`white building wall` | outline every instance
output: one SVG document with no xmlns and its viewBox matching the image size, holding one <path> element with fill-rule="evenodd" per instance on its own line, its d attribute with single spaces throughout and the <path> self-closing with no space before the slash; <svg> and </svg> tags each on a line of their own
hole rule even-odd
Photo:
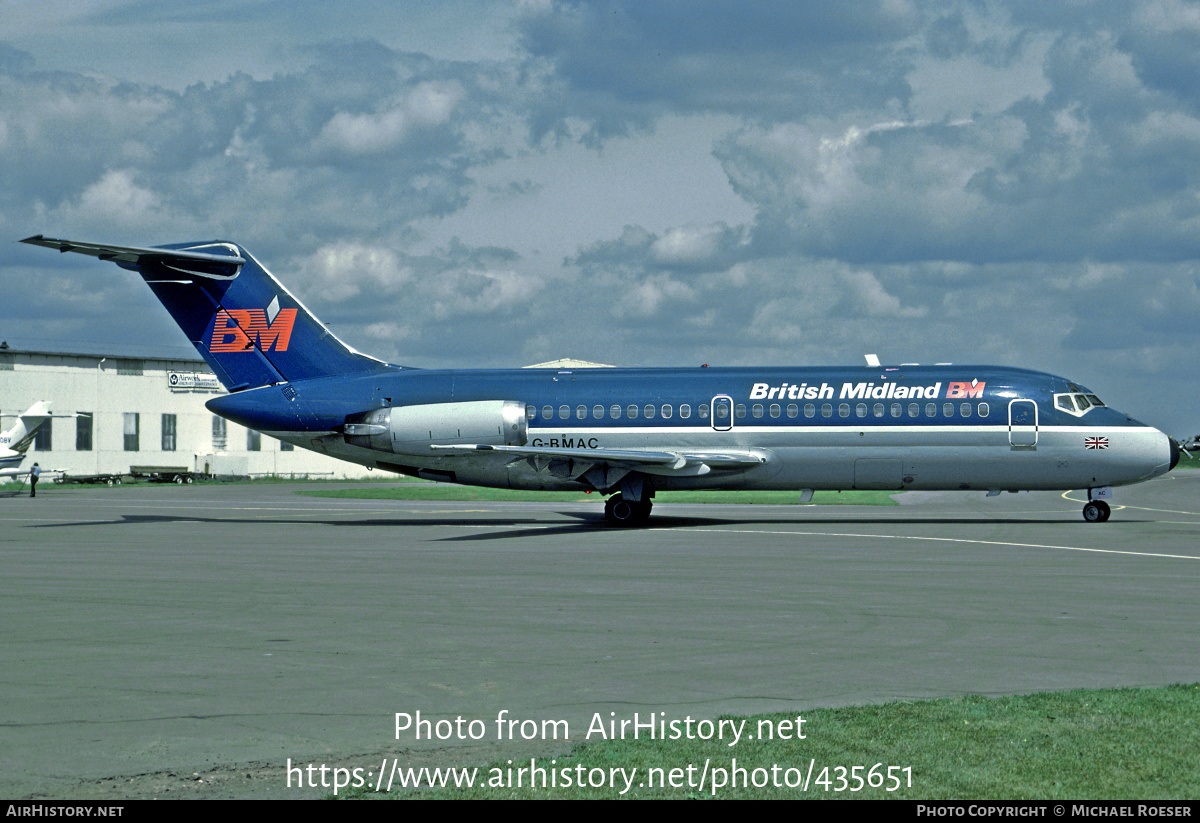
<svg viewBox="0 0 1200 823">
<path fill-rule="evenodd" d="M 169 386 L 169 374 L 201 375 L 201 380 L 217 386 L 208 366 L 200 360 L 109 357 L 98 355 L 0 350 L 0 431 L 11 426 L 17 416 L 40 399 L 53 403 L 51 449 L 47 452 L 31 448 L 21 468 L 37 463 L 45 470 L 63 470 L 73 475 L 127 473 L 131 466 L 161 465 L 203 471 L 206 464 L 219 473 L 248 473 L 254 475 L 302 475 L 356 478 L 370 476 L 365 468 L 299 448 L 282 452 L 280 442 L 263 434 L 260 452 L 247 450 L 247 429 L 226 420 L 226 443 L 223 451 L 214 447 L 212 415 L 203 405 L 208 399 L 226 393 L 221 388 L 182 388 Z M 93 414 L 92 450 L 83 452 L 76 447 L 76 412 Z M 138 451 L 125 450 L 124 414 L 138 413 L 139 433 Z M 163 414 L 176 415 L 176 450 L 162 450 Z M 121 373 L 135 371 L 140 366 L 142 374 Z"/>
</svg>

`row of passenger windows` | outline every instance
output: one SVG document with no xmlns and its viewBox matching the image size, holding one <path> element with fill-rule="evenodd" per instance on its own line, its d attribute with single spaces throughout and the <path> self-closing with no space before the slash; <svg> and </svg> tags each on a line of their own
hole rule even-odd
<svg viewBox="0 0 1200 823">
<path fill-rule="evenodd" d="M 856 418 L 900 418 L 939 417 L 951 418 L 957 416 L 965 418 L 976 416 L 986 418 L 991 414 L 989 404 L 964 402 L 957 404 L 947 402 L 940 405 L 933 403 L 909 403 L 873 404 L 859 403 L 854 406 L 844 402 L 837 406 L 837 417 L 848 418 L 853 414 Z M 557 409 L 557 419 L 568 420 L 572 418 L 584 420 L 590 416 L 594 419 L 615 419 L 657 418 L 670 419 L 677 413 L 673 405 L 636 404 L 603 406 L 598 404 L 591 407 L 561 405 Z M 785 413 L 782 404 L 771 404 L 768 408 L 761 404 L 754 404 L 748 409 L 752 419 L 761 419 L 768 415 L 773 419 L 778 419 Z M 556 410 L 552 405 L 545 405 L 540 409 L 540 420 L 555 420 Z M 678 408 L 679 419 L 690 419 L 693 411 L 691 404 L 681 404 Z M 834 404 L 826 403 L 819 407 L 820 417 L 829 418 L 834 416 Z M 708 419 L 710 410 L 708 404 L 698 404 L 695 409 L 698 419 Z M 818 407 L 810 403 L 803 406 L 803 417 L 812 418 L 817 417 Z M 802 408 L 797 404 L 790 404 L 786 408 L 787 418 L 798 418 Z M 747 418 L 748 407 L 744 404 L 737 404 L 733 414 L 739 420 Z M 718 419 L 727 419 L 729 412 L 727 405 L 717 404 L 715 412 Z M 538 407 L 527 405 L 526 412 L 529 420 L 539 419 Z"/>
</svg>

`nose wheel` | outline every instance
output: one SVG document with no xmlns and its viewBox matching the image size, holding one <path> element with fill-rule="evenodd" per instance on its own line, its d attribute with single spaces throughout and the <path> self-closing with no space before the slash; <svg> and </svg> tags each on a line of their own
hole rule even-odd
<svg viewBox="0 0 1200 823">
<path fill-rule="evenodd" d="M 605 517 L 611 525 L 622 527 L 634 527 L 644 525 L 648 520 L 652 504 L 651 500 L 633 501 L 625 499 L 622 494 L 618 493 L 609 498 L 605 504 Z"/>
<path fill-rule="evenodd" d="M 1104 500 L 1094 500 L 1088 502 L 1083 508 L 1082 514 L 1085 522 L 1104 522 L 1109 519 L 1111 512 L 1109 505 Z"/>
</svg>

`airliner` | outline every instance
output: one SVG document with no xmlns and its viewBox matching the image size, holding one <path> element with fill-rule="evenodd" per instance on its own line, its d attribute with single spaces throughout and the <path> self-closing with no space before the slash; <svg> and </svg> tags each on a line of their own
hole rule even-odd
<svg viewBox="0 0 1200 823">
<path fill-rule="evenodd" d="M 30 474 L 30 469 L 21 470 L 20 466 L 38 430 L 51 416 L 51 404 L 47 401 L 37 401 L 34 405 L 18 416 L 16 422 L 8 429 L 0 433 L 0 477 L 19 477 Z"/>
<path fill-rule="evenodd" d="M 1025 369 L 966 365 L 880 365 L 876 357 L 859 367 L 443 370 L 396 366 L 359 353 L 337 339 L 242 246 L 225 241 L 145 247 L 82 243 L 36 235 L 21 242 L 98 257 L 140 274 L 229 392 L 205 404 L 215 414 L 306 449 L 373 468 L 436 481 L 501 488 L 594 491 L 606 496 L 605 517 L 616 527 L 646 524 L 657 491 L 706 489 L 793 490 L 806 502 L 816 490 L 980 490 L 994 496 L 1004 491 L 1087 489 L 1086 522 L 1107 521 L 1114 487 L 1145 481 L 1170 471 L 1179 462 L 1179 447 L 1166 435 L 1111 408 L 1090 389 L 1064 378 Z"/>
</svg>

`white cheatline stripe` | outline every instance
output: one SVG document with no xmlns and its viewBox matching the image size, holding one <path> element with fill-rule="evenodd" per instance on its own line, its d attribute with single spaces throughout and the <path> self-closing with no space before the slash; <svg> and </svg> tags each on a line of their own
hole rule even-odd
<svg viewBox="0 0 1200 823">
<path fill-rule="evenodd" d="M 926 541 L 1047 549 L 1096 553 L 1195 560 L 1200 561 L 1200 556 L 1079 547 L 976 539 L 907 535 L 794 531 L 750 530 L 704 528 L 692 531 L 693 535 L 696 531 L 741 534 L 812 536 L 869 539 Z M 670 532 L 678 530 L 668 528 L 651 528 L 646 531 L 659 531 Z"/>
</svg>

